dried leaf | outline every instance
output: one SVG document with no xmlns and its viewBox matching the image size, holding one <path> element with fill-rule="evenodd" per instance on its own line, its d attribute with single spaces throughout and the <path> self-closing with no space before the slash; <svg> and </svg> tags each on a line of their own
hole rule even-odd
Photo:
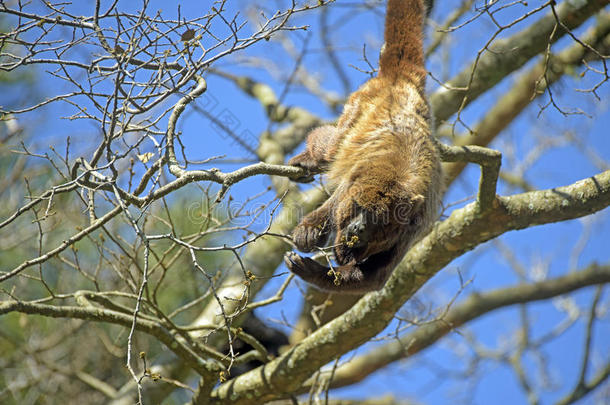
<svg viewBox="0 0 610 405">
<path fill-rule="evenodd" d="M 195 35 L 195 30 L 193 29 L 187 29 L 181 36 L 181 40 L 184 41 L 188 41 L 193 39 Z"/>
</svg>

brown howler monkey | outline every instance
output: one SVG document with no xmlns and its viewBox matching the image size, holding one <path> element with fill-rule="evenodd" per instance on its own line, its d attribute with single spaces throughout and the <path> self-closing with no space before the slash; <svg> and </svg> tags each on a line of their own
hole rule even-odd
<svg viewBox="0 0 610 405">
<path fill-rule="evenodd" d="M 306 216 L 294 230 L 293 238 L 298 250 L 310 252 L 317 247 L 324 247 L 330 234 L 335 234 L 334 247 L 336 266 L 326 267 L 309 258 L 290 252 L 284 258 L 289 269 L 306 281 L 322 289 L 342 293 L 361 293 L 382 288 L 392 271 L 412 244 L 427 230 L 437 214 L 441 187 L 440 161 L 430 130 L 430 115 L 429 106 L 424 94 L 426 74 L 424 63 L 422 36 L 425 11 L 424 0 L 388 0 L 385 27 L 385 45 L 380 57 L 379 73 L 350 96 L 336 125 L 317 128 L 308 135 L 306 150 L 290 160 L 289 164 L 317 171 L 327 171 L 329 180 L 334 190 L 329 199 L 320 207 Z"/>
</svg>

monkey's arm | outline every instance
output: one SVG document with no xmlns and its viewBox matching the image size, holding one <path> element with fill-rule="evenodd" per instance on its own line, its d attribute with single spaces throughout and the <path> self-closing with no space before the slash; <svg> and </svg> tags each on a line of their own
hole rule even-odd
<svg viewBox="0 0 610 405">
<path fill-rule="evenodd" d="M 334 155 L 334 151 L 338 140 L 338 131 L 336 127 L 330 125 L 326 125 L 315 129 L 308 134 L 306 149 L 302 152 L 289 160 L 288 164 L 304 168 L 310 171 L 312 175 L 296 179 L 294 181 L 305 182 L 309 182 L 313 180 L 313 174 L 320 172 L 325 170 L 330 162 L 330 157 Z"/>
</svg>

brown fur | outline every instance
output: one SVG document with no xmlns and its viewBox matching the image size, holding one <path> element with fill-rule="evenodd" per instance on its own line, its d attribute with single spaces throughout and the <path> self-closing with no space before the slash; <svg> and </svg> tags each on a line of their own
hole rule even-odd
<svg viewBox="0 0 610 405">
<path fill-rule="evenodd" d="M 350 96 L 336 127 L 326 126 L 314 130 L 308 137 L 306 150 L 289 161 L 289 164 L 326 172 L 335 191 L 322 206 L 305 217 L 295 229 L 293 237 L 298 249 L 305 252 L 324 246 L 330 234 L 336 234 L 333 245 L 337 266 L 329 268 L 293 252 L 286 255 L 286 265 L 297 275 L 322 289 L 346 293 L 360 293 L 381 288 L 406 251 L 427 229 L 436 216 L 441 186 L 440 161 L 431 136 L 429 107 L 424 95 L 426 73 L 424 63 L 422 40 L 422 28 L 425 11 L 422 0 L 388 0 L 385 33 L 385 46 L 381 56 L 379 73 Z"/>
</svg>

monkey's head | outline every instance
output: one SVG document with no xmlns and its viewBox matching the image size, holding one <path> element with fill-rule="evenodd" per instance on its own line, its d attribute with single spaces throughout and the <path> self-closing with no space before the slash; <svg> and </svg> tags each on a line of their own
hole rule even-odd
<svg viewBox="0 0 610 405">
<path fill-rule="evenodd" d="M 392 251 L 396 254 L 403 254 L 407 247 L 418 234 L 424 222 L 424 197 L 419 194 L 409 193 L 407 189 L 399 185 L 384 186 L 383 184 L 367 184 L 354 183 L 340 192 L 337 199 L 337 203 L 333 211 L 333 223 L 335 227 L 336 235 L 334 243 L 336 260 L 339 264 L 358 263 L 363 262 L 373 255 Z"/>
</svg>

